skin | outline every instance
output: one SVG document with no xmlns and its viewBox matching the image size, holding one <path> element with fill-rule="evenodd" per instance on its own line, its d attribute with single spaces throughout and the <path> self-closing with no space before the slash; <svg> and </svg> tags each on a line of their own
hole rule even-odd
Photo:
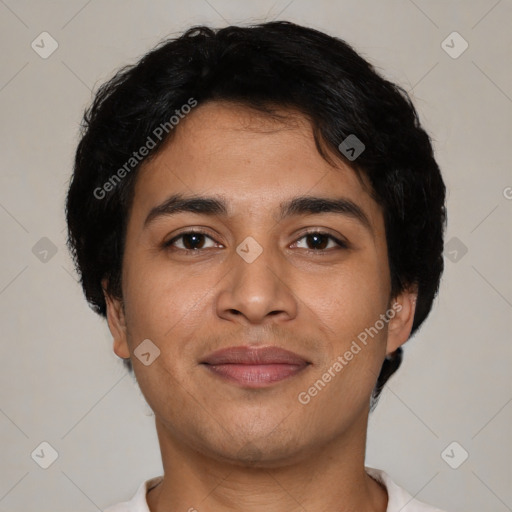
<svg viewBox="0 0 512 512">
<path fill-rule="evenodd" d="M 197 107 L 179 124 L 168 144 L 140 170 L 128 222 L 122 275 L 123 302 L 106 294 L 108 319 L 116 355 L 131 359 L 141 390 L 154 413 L 164 469 L 164 481 L 146 495 L 151 512 L 199 511 L 204 512 L 243 511 L 247 512 L 350 511 L 385 512 L 388 493 L 363 471 L 370 396 L 384 358 L 408 339 L 413 321 L 416 293 L 409 290 L 392 299 L 383 214 L 380 207 L 370 196 L 368 183 L 360 182 L 352 168 L 340 162 L 333 168 L 316 150 L 310 123 L 297 112 L 287 111 L 288 119 L 282 123 L 240 105 L 210 101 Z M 226 382 L 206 369 L 199 361 L 214 350 L 239 345 L 275 345 L 293 351 L 312 362 L 303 372 L 265 388 L 250 389 Z M 280 203 L 298 195 L 349 198 L 363 209 L 370 221 L 371 232 L 353 217 L 331 213 L 300 215 L 276 221 Z M 394 301 L 402 308 L 306 406 L 297 401 L 298 394 L 309 389 L 362 332 L 388 310 Z M 157 218 L 144 227 L 149 210 L 177 192 L 187 195 L 224 196 L 229 206 L 228 218 L 187 212 Z M 132 353 L 144 339 L 149 339 L 160 349 L 160 356 L 147 367 Z M 235 252 L 238 245 L 249 235 L 264 249 L 256 260 L 249 264 Z M 348 242 L 348 248 L 341 248 L 329 238 L 321 239 L 323 254 L 304 232 L 313 228 Z M 191 228 L 206 230 L 208 235 L 188 243 L 182 237 L 170 248 L 161 245 Z M 191 255 L 183 248 L 200 247 Z"/>
</svg>

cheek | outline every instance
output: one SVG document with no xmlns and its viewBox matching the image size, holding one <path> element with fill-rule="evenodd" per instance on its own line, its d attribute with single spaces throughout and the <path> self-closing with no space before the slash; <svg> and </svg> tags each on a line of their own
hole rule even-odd
<svg viewBox="0 0 512 512">
<path fill-rule="evenodd" d="M 386 313 L 388 289 L 380 277 L 376 265 L 360 264 L 339 272 L 326 281 L 323 292 L 317 287 L 313 300 L 316 305 L 311 304 L 317 313 L 321 323 L 327 326 L 325 352 L 326 356 L 318 370 L 322 380 L 328 383 L 329 390 L 316 402 L 327 406 L 329 397 L 347 405 L 365 403 L 371 392 L 380 370 L 386 347 L 387 325 L 381 321 L 380 315 Z"/>
<path fill-rule="evenodd" d="M 308 293 L 304 296 L 309 297 L 310 304 L 318 315 L 331 329 L 332 334 L 341 334 L 343 339 L 356 335 L 377 320 L 380 314 L 386 312 L 388 293 L 389 293 L 386 274 L 380 271 L 374 258 L 362 258 L 358 259 L 354 258 L 350 265 L 336 269 L 327 276 L 319 280 L 310 280 L 306 278 Z"/>
<path fill-rule="evenodd" d="M 210 284 L 204 272 L 200 274 L 183 270 L 179 272 L 167 265 L 143 262 L 135 263 L 131 267 L 127 265 L 125 283 L 123 290 L 125 294 L 127 314 L 129 321 L 129 328 L 133 338 L 148 338 L 162 343 L 166 340 L 172 339 L 178 336 L 183 339 L 188 337 L 198 325 L 196 317 L 204 313 L 209 298 L 208 291 L 213 288 L 214 280 Z M 180 344 L 171 344 L 179 348 Z M 168 342 L 166 350 L 170 348 Z M 138 269 L 133 272 L 129 269 Z"/>
<path fill-rule="evenodd" d="M 387 331 L 387 324 L 381 320 L 381 315 L 387 312 L 386 290 L 381 287 L 376 275 L 368 271 L 364 275 L 354 271 L 329 280 L 328 292 L 320 293 L 318 289 L 308 306 L 316 311 L 318 324 L 322 326 L 325 334 L 324 356 L 318 363 L 317 373 L 309 384 L 311 392 L 315 395 L 313 410 L 324 415 L 331 403 L 338 403 L 341 408 L 332 410 L 332 420 L 334 424 L 342 418 L 347 408 L 351 410 L 365 405 L 373 389 L 385 355 Z"/>
</svg>

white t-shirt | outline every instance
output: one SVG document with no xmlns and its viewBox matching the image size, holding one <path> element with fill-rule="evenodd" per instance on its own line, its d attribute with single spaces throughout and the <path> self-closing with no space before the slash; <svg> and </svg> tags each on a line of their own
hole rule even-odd
<svg viewBox="0 0 512 512">
<path fill-rule="evenodd" d="M 403 489 L 394 483 L 389 476 L 384 471 L 366 467 L 366 472 L 375 480 L 384 485 L 387 491 L 388 497 L 388 504 L 386 512 L 443 512 L 442 510 L 423 503 L 415 499 Z M 161 482 L 164 477 L 160 476 L 149 479 L 142 483 L 134 496 L 130 501 L 117 504 L 108 508 L 103 512 L 150 512 L 147 502 L 146 497 L 147 492 Z"/>
</svg>

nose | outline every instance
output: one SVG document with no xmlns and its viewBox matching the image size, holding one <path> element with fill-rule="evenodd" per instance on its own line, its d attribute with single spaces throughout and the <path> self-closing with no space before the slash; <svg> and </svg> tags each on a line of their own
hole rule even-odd
<svg viewBox="0 0 512 512">
<path fill-rule="evenodd" d="M 227 264 L 232 268 L 221 282 L 221 287 L 217 296 L 217 313 L 219 317 L 233 321 L 254 324 L 290 320 L 296 316 L 298 307 L 296 298 L 292 290 L 293 286 L 291 279 L 291 268 L 287 268 L 285 259 L 280 257 L 277 250 L 272 250 L 268 246 L 260 245 L 262 252 L 254 259 L 244 256 L 257 248 L 250 245 L 239 244 L 239 252 L 234 252 Z M 246 254 L 242 251 L 247 248 Z"/>
</svg>

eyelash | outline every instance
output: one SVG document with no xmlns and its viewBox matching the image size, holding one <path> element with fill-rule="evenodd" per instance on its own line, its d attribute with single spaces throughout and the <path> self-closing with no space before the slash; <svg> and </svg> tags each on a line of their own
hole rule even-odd
<svg viewBox="0 0 512 512">
<path fill-rule="evenodd" d="M 196 234 L 203 235 L 212 240 L 215 241 L 208 233 L 200 230 L 193 230 L 189 231 L 183 232 L 163 244 L 164 249 L 178 250 L 187 253 L 197 253 L 206 249 L 190 249 L 172 248 L 173 243 L 186 235 Z M 316 235 L 325 236 L 336 243 L 339 246 L 338 249 L 348 249 L 348 244 L 326 232 L 320 231 L 310 231 L 303 234 L 298 240 L 302 239 L 309 235 Z M 324 254 L 329 252 L 333 249 L 321 249 L 323 250 L 306 249 L 308 253 Z"/>
</svg>

